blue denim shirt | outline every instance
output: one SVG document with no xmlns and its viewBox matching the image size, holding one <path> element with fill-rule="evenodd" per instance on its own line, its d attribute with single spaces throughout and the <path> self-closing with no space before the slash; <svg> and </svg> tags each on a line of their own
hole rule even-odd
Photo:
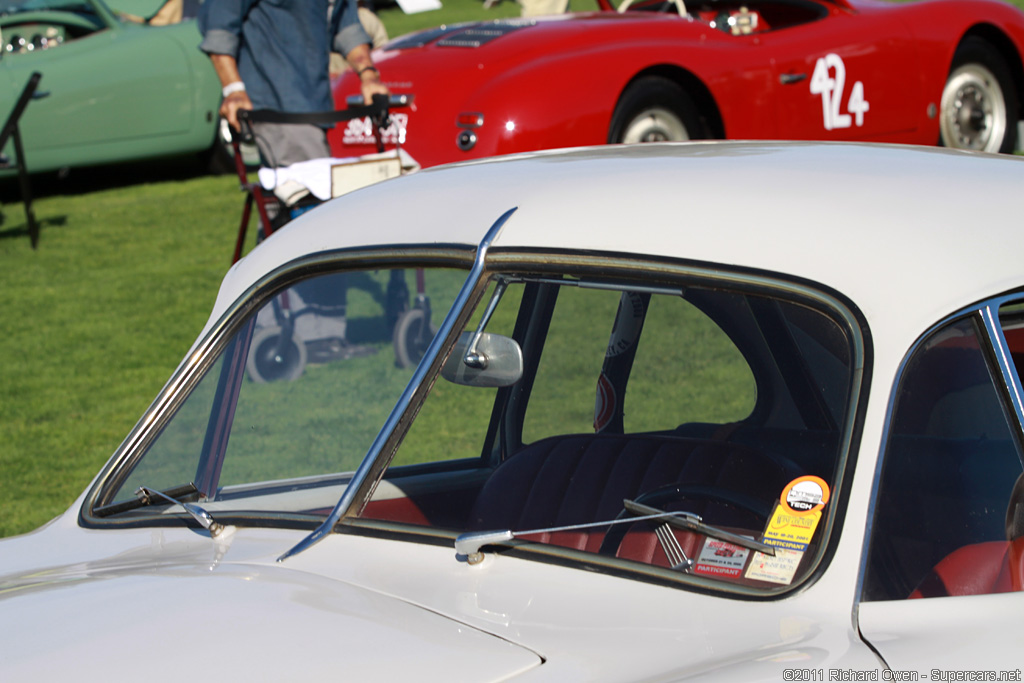
<svg viewBox="0 0 1024 683">
<path fill-rule="evenodd" d="M 301 113 L 333 110 L 329 79 L 329 54 L 332 49 L 345 55 L 360 44 L 372 44 L 371 39 L 358 21 L 357 0 L 337 0 L 328 19 L 328 0 L 206 0 L 200 7 L 198 23 L 203 39 L 199 47 L 208 54 L 225 54 L 234 56 L 248 94 L 255 108 Z"/>
</svg>

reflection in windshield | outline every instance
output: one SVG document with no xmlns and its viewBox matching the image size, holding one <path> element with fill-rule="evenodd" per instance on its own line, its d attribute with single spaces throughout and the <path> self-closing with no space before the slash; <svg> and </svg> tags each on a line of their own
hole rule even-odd
<svg viewBox="0 0 1024 683">
<path fill-rule="evenodd" d="M 431 311 L 439 318 L 449 309 L 466 276 L 459 270 L 427 270 L 421 278 L 412 278 L 413 271 L 382 270 L 324 274 L 298 282 L 271 299 L 238 325 L 212 365 L 127 476 L 122 476 L 117 493 L 102 503 L 96 514 L 145 514 L 131 503 L 139 486 L 159 491 L 191 483 L 199 492 L 198 500 L 213 513 L 226 509 L 266 510 L 322 516 L 336 504 L 351 472 L 357 468 L 410 378 L 436 328 Z M 424 282 L 422 291 L 409 292 L 409 283 Z"/>
</svg>

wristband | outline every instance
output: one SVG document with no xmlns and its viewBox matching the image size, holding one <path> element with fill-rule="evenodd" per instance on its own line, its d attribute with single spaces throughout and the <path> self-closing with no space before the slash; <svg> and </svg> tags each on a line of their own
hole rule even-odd
<svg viewBox="0 0 1024 683">
<path fill-rule="evenodd" d="M 246 90 L 245 84 L 241 81 L 236 81 L 231 83 L 230 83 L 222 88 L 222 94 L 224 98 L 225 98 L 237 92 L 241 92 Z"/>
</svg>

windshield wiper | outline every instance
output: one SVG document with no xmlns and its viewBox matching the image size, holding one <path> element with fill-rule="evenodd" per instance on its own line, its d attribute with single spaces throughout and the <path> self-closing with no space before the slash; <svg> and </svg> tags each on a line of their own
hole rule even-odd
<svg viewBox="0 0 1024 683">
<path fill-rule="evenodd" d="M 683 511 L 665 511 L 625 499 L 623 503 L 626 510 L 636 516 L 588 523 L 519 531 L 505 530 L 494 530 L 463 533 L 456 538 L 454 544 L 457 556 L 463 556 L 468 564 L 477 564 L 484 559 L 481 547 L 510 541 L 517 537 L 545 533 L 550 533 L 608 526 L 657 519 L 666 524 L 712 537 L 749 549 L 758 551 L 771 556 L 775 556 L 775 547 L 704 523 L 698 515 Z"/>
<path fill-rule="evenodd" d="M 652 518 L 660 514 L 665 516 L 664 520 L 666 524 L 685 530 L 697 532 L 705 536 L 716 538 L 747 549 L 758 551 L 771 556 L 776 555 L 774 547 L 747 537 L 712 526 L 704 523 L 700 517 L 692 514 L 665 513 L 661 510 L 625 498 L 623 502 L 625 509 L 635 515 L 645 518 Z M 627 521 L 635 521 L 639 517 L 634 517 Z"/>
<path fill-rule="evenodd" d="M 179 505 L 205 529 L 209 531 L 212 538 L 216 538 L 223 533 L 226 527 L 215 521 L 208 511 L 193 502 L 200 498 L 200 493 L 195 484 L 190 483 L 161 491 L 144 486 L 140 486 L 134 493 L 135 498 L 122 502 L 96 508 L 93 513 L 100 517 L 108 516 L 152 505 L 157 505 L 169 503 Z"/>
</svg>

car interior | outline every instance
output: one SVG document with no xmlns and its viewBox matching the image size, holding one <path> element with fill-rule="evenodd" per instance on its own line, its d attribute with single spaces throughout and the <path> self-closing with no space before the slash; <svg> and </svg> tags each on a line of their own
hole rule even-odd
<svg viewBox="0 0 1024 683">
<path fill-rule="evenodd" d="M 491 333 L 502 314 L 523 354 L 522 377 L 495 391 L 488 414 L 481 410 L 466 450 L 447 462 L 411 463 L 419 453 L 420 425 L 414 425 L 361 517 L 461 531 L 514 530 L 526 541 L 664 567 L 674 566 L 658 533 L 659 520 L 631 523 L 624 501 L 697 515 L 703 522 L 742 536 L 759 539 L 781 492 L 791 480 L 811 474 L 832 482 L 841 463 L 840 436 L 848 424 L 852 354 L 847 333 L 833 319 L 811 308 L 763 296 L 698 287 L 666 286 L 655 292 L 630 289 L 632 283 L 525 275 L 509 276 L 502 302 L 486 328 Z M 453 412 L 461 398 L 448 388 L 427 397 L 420 417 Z M 709 536 L 677 530 L 676 537 L 687 560 L 698 558 Z M 732 573 L 719 576 L 744 585 L 765 585 Z M 566 365 L 577 369 L 570 381 L 563 375 Z M 581 326 L 580 311 L 591 312 Z"/>
</svg>

